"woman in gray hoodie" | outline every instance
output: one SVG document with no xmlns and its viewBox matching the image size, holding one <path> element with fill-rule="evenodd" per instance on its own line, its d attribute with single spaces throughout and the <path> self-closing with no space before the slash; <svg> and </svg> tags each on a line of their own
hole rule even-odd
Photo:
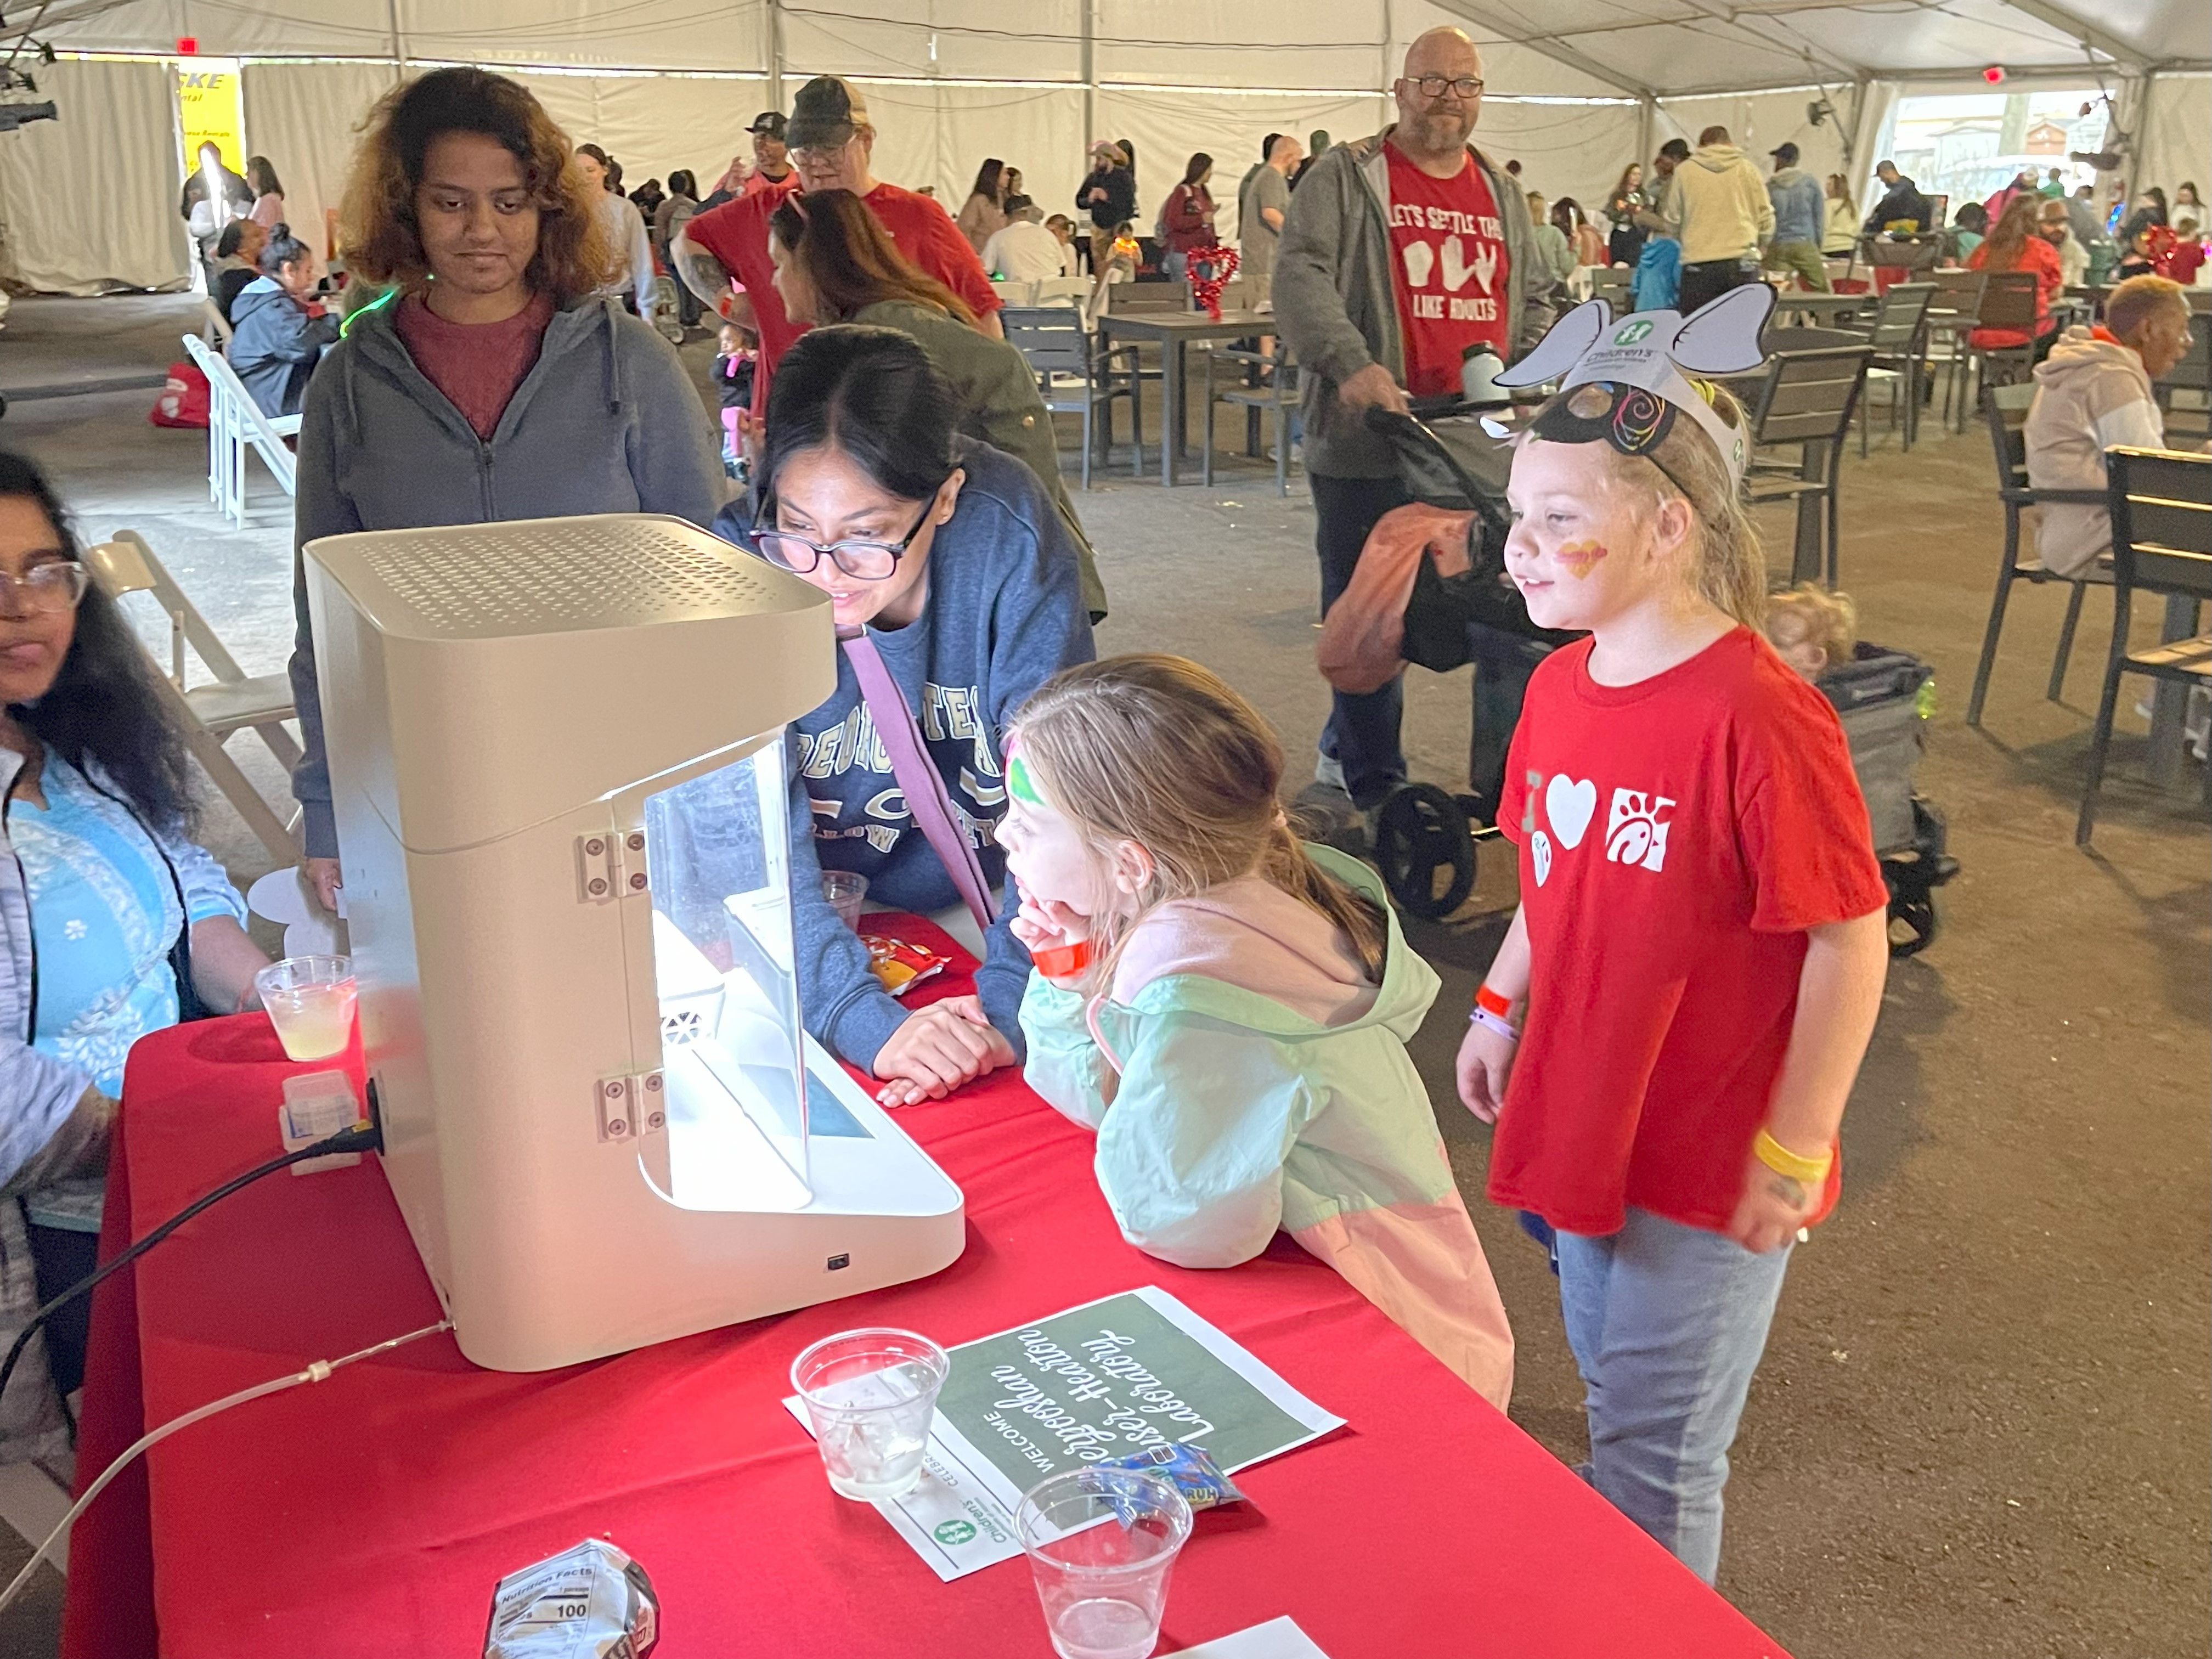
<svg viewBox="0 0 2212 1659">
<path fill-rule="evenodd" d="M 608 240 L 567 140 L 533 96 L 516 82 L 470 67 L 436 70 L 392 90 L 373 113 L 348 191 L 345 240 L 350 270 L 392 294 L 351 318 L 345 337 L 329 351 L 308 389 L 300 441 L 295 547 L 344 532 L 611 513 L 655 512 L 708 526 L 727 492 L 705 410 L 673 350 L 652 328 L 597 294 L 623 257 Z M 303 810 L 307 874 L 325 903 L 335 907 L 338 854 L 302 562 L 295 556 L 296 647 L 289 665 L 306 747 L 293 782 Z"/>
</svg>

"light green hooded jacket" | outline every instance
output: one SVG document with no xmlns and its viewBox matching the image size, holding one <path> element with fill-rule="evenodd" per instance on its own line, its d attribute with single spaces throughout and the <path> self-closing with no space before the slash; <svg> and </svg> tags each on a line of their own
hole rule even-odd
<svg viewBox="0 0 2212 1659">
<path fill-rule="evenodd" d="M 1225 971 L 1260 982 L 1284 982 L 1303 973 L 1325 985 L 1330 965 L 1285 942 L 1284 929 L 1256 914 L 1247 928 L 1235 916 L 1199 906 L 1198 924 L 1214 932 L 1200 951 L 1217 972 L 1164 971 L 1133 989 L 1117 974 L 1128 1003 L 1061 988 L 1034 975 L 1022 1006 L 1030 1086 L 1066 1116 L 1097 1131 L 1096 1176 L 1124 1237 L 1142 1250 L 1186 1268 L 1231 1267 L 1256 1255 L 1285 1228 L 1501 1408 L 1510 1389 L 1511 1340 L 1501 1303 L 1443 1150 L 1428 1095 L 1406 1049 L 1441 988 L 1435 972 L 1406 945 L 1373 870 L 1328 848 L 1307 849 L 1320 866 L 1375 902 L 1389 919 L 1383 981 L 1364 1011 L 1328 1024 L 1217 974 Z"/>
</svg>

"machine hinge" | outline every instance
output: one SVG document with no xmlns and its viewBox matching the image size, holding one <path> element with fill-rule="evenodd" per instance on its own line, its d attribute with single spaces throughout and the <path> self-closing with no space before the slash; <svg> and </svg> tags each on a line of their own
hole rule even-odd
<svg viewBox="0 0 2212 1659">
<path fill-rule="evenodd" d="M 665 1130 L 666 1124 L 664 1078 L 659 1070 L 603 1079 L 597 1086 L 595 1100 L 599 1139 L 602 1141 L 624 1141 Z"/>
<path fill-rule="evenodd" d="M 641 830 L 619 834 L 595 833 L 578 836 L 576 843 L 580 902 L 599 903 L 647 890 L 648 882 L 645 835 Z"/>
</svg>

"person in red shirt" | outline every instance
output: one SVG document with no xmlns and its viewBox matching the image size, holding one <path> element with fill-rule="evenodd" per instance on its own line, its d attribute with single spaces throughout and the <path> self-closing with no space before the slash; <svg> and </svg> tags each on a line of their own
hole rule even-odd
<svg viewBox="0 0 2212 1659">
<path fill-rule="evenodd" d="M 1005 337 L 997 313 L 1002 304 L 975 252 L 944 209 L 931 198 L 873 179 L 869 167 L 875 136 L 861 93 L 849 81 L 823 76 L 800 88 L 782 135 L 794 168 L 791 177 L 692 217 L 672 244 L 672 259 L 681 278 L 708 306 L 757 333 L 761 343 L 753 408 L 763 411 L 775 364 L 805 327 L 787 317 L 774 286 L 767 228 L 775 210 L 793 190 L 845 190 L 862 198 L 908 259 L 956 294 L 976 319 L 977 330 L 994 338 Z"/>
<path fill-rule="evenodd" d="M 2015 197 L 1983 242 L 1976 246 L 1966 262 L 1969 269 L 1991 271 L 2029 271 L 2036 277 L 2034 339 L 2039 343 L 2038 361 L 2056 337 L 2049 304 L 2063 288 L 2063 270 L 2057 250 L 2035 233 L 2039 199 L 2032 195 Z M 2029 343 L 2030 336 L 2021 330 L 2005 328 L 1978 328 L 1969 332 L 1969 346 L 1982 349 L 2013 349 Z"/>
<path fill-rule="evenodd" d="M 1567 1334 L 1584 1381 L 1594 1486 L 1710 1583 L 1717 1567 L 1728 1449 L 1763 1346 L 1793 1242 L 1833 1202 L 1838 1127 L 1879 1008 L 1887 962 L 1887 895 L 1842 729 L 1826 699 L 1784 665 L 1755 629 L 1765 605 L 1765 562 L 1717 441 L 1681 407 L 1636 386 L 1571 384 L 1540 412 L 1513 462 L 1506 566 L 1537 625 L 1591 634 L 1550 655 L 1532 677 L 1513 743 L 1498 826 L 1518 844 L 1522 904 L 1486 977 L 1457 1061 L 1460 1095 L 1478 1117 L 1495 1122 L 1489 1196 L 1540 1217 L 1553 1228 Z M 1740 432 L 1742 414 L 1719 392 L 1710 411 Z"/>
</svg>

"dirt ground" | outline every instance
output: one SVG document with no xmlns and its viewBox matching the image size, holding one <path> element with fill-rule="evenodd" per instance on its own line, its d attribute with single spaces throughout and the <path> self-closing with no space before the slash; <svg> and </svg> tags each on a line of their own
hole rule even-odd
<svg viewBox="0 0 2212 1659">
<path fill-rule="evenodd" d="M 2072 822 L 2110 609 L 2090 599 L 2063 706 L 2041 696 L 2063 596 L 2025 588 L 2017 594 L 1983 732 L 1961 720 L 2002 532 L 1985 436 L 1936 432 L 1907 456 L 1886 440 L 1844 469 L 1842 584 L 1859 600 L 1866 637 L 1929 659 L 1940 691 L 1919 786 L 1948 815 L 1961 878 L 1939 895 L 1943 933 L 1925 955 L 1899 964 L 1845 1127 L 1846 1189 L 1837 1216 L 1797 1253 L 1735 1451 L 1721 1589 L 1802 1659 L 2155 1659 L 2205 1653 L 2211 1621 L 2212 1139 L 2212 846 L 2199 793 L 2158 794 L 2139 781 L 2142 721 L 2126 718 L 2094 854 L 2072 847 Z M 1316 574 L 1303 485 L 1279 501 L 1271 468 L 1173 492 L 1110 477 L 1079 501 L 1114 597 L 1100 650 L 1178 649 L 1221 670 L 1279 725 L 1299 785 L 1328 702 L 1311 664 Z M 46 459 L 95 534 L 132 522 L 190 555 L 179 574 L 252 666 L 280 658 L 289 635 L 289 538 L 278 498 L 259 501 L 248 532 L 231 533 L 206 512 L 202 436 L 147 428 L 142 393 L 16 406 L 0 424 L 0 441 Z M 1583 1453 L 1580 1399 L 1543 1258 L 1482 1195 L 1488 1136 L 1453 1100 L 1449 1062 L 1472 990 L 1515 900 L 1509 860 L 1486 854 L 1474 900 L 1451 925 L 1413 930 L 1447 982 L 1416 1053 L 1519 1336 L 1516 1421 L 1565 1459 Z M 1464 783 L 1468 677 L 1413 674 L 1407 747 L 1416 776 Z M 178 355 L 164 301 L 69 313 L 62 356 L 163 362 Z M 0 1655 L 52 1653 L 62 1582 L 46 1574 L 35 1597 L 0 1621 Z M 243 881 L 266 860 L 234 820 L 209 833 Z M 0 360 L 40 334 L 40 308 L 19 305 Z M 0 1571 L 11 1575 L 23 1553 L 0 1528 Z M 1785 520 L 1765 520 L 1779 562 Z"/>
</svg>

